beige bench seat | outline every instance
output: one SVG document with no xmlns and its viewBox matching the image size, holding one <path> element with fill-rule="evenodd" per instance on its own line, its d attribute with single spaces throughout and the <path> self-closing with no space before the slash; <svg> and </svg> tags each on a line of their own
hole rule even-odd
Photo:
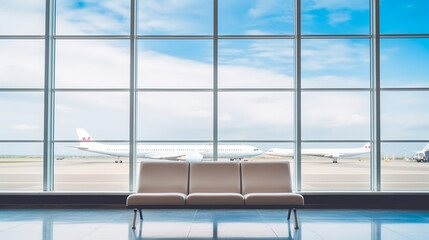
<svg viewBox="0 0 429 240">
<path fill-rule="evenodd" d="M 304 206 L 304 199 L 301 195 L 292 192 L 289 162 L 285 161 L 267 162 L 176 162 L 166 161 L 148 162 L 141 162 L 138 192 L 130 195 L 127 200 L 127 206 L 134 209 L 134 215 L 132 227 L 134 230 L 137 211 L 139 211 L 140 217 L 143 221 L 141 209 L 164 208 L 263 208 L 285 208 L 289 209 L 287 218 L 289 221 L 292 209 L 295 216 L 295 228 L 298 228 L 298 221 L 296 209 Z"/>
<path fill-rule="evenodd" d="M 180 206 L 184 206 L 185 204 L 186 199 L 186 195 L 182 193 L 138 193 L 136 194 L 130 195 L 127 200 L 127 204 L 130 206 L 150 206 L 159 205 L 163 206 L 166 205 L 170 206 L 173 205 Z"/>
<path fill-rule="evenodd" d="M 188 205 L 204 205 L 208 206 L 215 205 L 242 205 L 244 204 L 244 200 L 243 195 L 242 195 L 238 193 L 192 193 L 187 196 L 186 203 Z"/>
<path fill-rule="evenodd" d="M 246 205 L 250 205 L 248 206 L 254 205 L 277 206 L 289 205 L 292 206 L 303 206 L 304 204 L 304 199 L 301 194 L 289 193 L 250 193 L 245 195 L 244 194 L 245 204 Z"/>
</svg>

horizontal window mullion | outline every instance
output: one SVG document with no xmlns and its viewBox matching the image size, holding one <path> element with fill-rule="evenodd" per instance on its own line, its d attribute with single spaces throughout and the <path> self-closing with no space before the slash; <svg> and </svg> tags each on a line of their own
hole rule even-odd
<svg viewBox="0 0 429 240">
<path fill-rule="evenodd" d="M 292 140 L 259 140 L 256 139 L 252 140 L 220 140 L 217 142 L 222 143 L 293 143 L 296 141 Z"/>
<path fill-rule="evenodd" d="M 53 37 L 55 38 L 53 39 L 62 40 L 97 40 L 104 39 L 108 40 L 123 39 L 130 39 L 130 36 L 128 35 L 57 35 Z"/>
<path fill-rule="evenodd" d="M 140 92 L 213 92 L 213 89 L 207 88 L 168 88 L 140 88 L 135 91 Z"/>
<path fill-rule="evenodd" d="M 58 89 L 53 89 L 54 92 L 129 92 L 130 90 L 131 89 L 121 88 L 82 88 L 56 88 Z"/>
<path fill-rule="evenodd" d="M 429 139 L 417 140 L 400 140 L 394 139 L 396 140 L 385 139 L 387 140 L 380 140 L 380 142 L 385 143 L 402 143 L 406 142 L 413 143 L 425 143 L 429 142 Z"/>
<path fill-rule="evenodd" d="M 346 91 L 371 91 L 371 88 L 301 88 L 301 91 L 304 92 L 319 92 L 324 91 L 329 92 Z"/>
<path fill-rule="evenodd" d="M 42 92 L 45 90 L 42 88 L 0 88 L 0 92 Z"/>
<path fill-rule="evenodd" d="M 136 39 L 160 39 L 158 40 L 167 39 L 213 39 L 213 36 L 209 35 L 140 35 L 136 37 L 138 38 Z"/>
<path fill-rule="evenodd" d="M 294 39 L 294 35 L 220 35 L 219 34 L 218 39 Z"/>
<path fill-rule="evenodd" d="M 262 92 L 292 92 L 296 90 L 293 88 L 219 88 L 218 91 L 221 92 Z"/>
<path fill-rule="evenodd" d="M 309 139 L 311 140 L 303 140 L 300 142 L 307 143 L 339 143 L 337 142 L 346 143 L 364 143 L 372 141 L 370 139 L 358 140 L 340 140 L 336 139 L 332 140 L 313 140 Z"/>
<path fill-rule="evenodd" d="M 371 37 L 371 35 L 301 35 L 301 38 L 304 39 L 370 39 Z"/>
<path fill-rule="evenodd" d="M 94 140 L 89 142 L 106 143 L 127 143 L 130 141 L 126 140 Z M 88 143 L 88 141 L 74 140 L 55 140 L 52 142 L 57 143 L 82 143 L 80 142 Z"/>
<path fill-rule="evenodd" d="M 161 140 L 157 139 L 159 140 L 138 140 L 135 142 L 140 143 L 211 143 L 214 141 L 208 140 Z"/>
<path fill-rule="evenodd" d="M 380 88 L 381 91 L 387 91 L 385 92 L 392 91 L 429 91 L 429 88 Z"/>
<path fill-rule="evenodd" d="M 382 34 L 381 33 L 380 38 L 429 38 L 429 34 Z"/>
<path fill-rule="evenodd" d="M 0 143 L 42 143 L 45 141 L 41 140 L 0 140 Z"/>
<path fill-rule="evenodd" d="M 32 40 L 37 39 L 45 39 L 45 36 L 43 35 L 0 35 L 0 39 L 14 39 L 19 40 L 24 39 L 28 39 Z"/>
</svg>

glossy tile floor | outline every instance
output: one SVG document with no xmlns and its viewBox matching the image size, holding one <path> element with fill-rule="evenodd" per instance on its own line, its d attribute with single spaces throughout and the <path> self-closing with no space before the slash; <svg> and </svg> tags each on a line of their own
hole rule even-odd
<svg viewBox="0 0 429 240">
<path fill-rule="evenodd" d="M 369 239 L 373 240 L 380 239 L 392 240 L 413 239 L 429 239 L 429 211 L 381 210 L 316 210 L 310 209 L 298 210 L 300 229 L 295 231 L 292 214 L 290 223 L 286 222 L 287 210 L 143 210 L 144 222 L 138 221 L 136 231 L 131 230 L 133 210 L 117 209 L 8 209 L 0 209 L 0 240 L 13 239 L 59 239 L 63 240 L 74 239 L 214 239 L 308 239 L 312 240 L 329 239 L 357 239 L 362 240 Z"/>
</svg>

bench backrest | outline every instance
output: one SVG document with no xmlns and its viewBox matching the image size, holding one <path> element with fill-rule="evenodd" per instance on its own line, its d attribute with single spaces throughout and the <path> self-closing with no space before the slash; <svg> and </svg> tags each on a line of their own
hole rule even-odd
<svg viewBox="0 0 429 240">
<path fill-rule="evenodd" d="M 191 162 L 190 165 L 190 174 L 189 193 L 241 193 L 240 174 L 240 163 L 236 162 Z"/>
<path fill-rule="evenodd" d="M 288 192 L 292 192 L 290 170 L 289 162 L 285 161 L 278 161 L 276 162 L 242 162 L 241 165 L 242 194 L 255 193 L 269 193 Z"/>
<path fill-rule="evenodd" d="M 140 172 L 139 179 L 139 187 L 137 192 L 142 193 L 166 193 L 170 192 L 188 194 L 188 188 L 189 162 L 170 162 L 158 161 L 156 162 L 141 162 Z"/>
</svg>

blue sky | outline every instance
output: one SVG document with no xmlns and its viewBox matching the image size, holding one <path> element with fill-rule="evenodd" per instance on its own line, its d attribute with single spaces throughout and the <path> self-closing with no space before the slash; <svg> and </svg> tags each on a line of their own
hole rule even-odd
<svg viewBox="0 0 429 240">
<path fill-rule="evenodd" d="M 293 88 L 293 39 L 268 39 L 220 39 L 219 44 L 219 88 Z M 139 40 L 138 57 L 138 85 L 145 88 L 213 88 L 213 40 Z M 129 88 L 129 44 L 127 40 L 56 40 L 56 86 L 60 88 Z M 219 137 L 226 140 L 277 139 L 293 140 L 293 97 L 291 93 L 219 93 Z M 139 139 L 212 139 L 212 93 L 187 93 L 140 93 L 139 119 L 142 124 L 139 129 Z M 368 88 L 370 83 L 370 39 L 304 39 L 302 43 L 302 87 L 307 88 Z M 56 139 L 75 140 L 75 127 L 84 127 L 99 139 L 126 140 L 128 132 L 128 95 L 124 93 L 57 93 L 56 112 Z M 353 139 L 364 140 L 369 138 L 369 92 L 347 93 L 303 93 L 303 138 L 324 140 Z M 293 0 L 219 0 L 219 35 L 293 35 Z M 145 35 L 213 35 L 213 5 L 211 0 L 140 0 L 138 33 Z M 57 0 L 57 35 L 129 35 L 129 0 L 103 1 L 89 0 L 81 1 Z M 381 39 L 381 87 L 429 87 L 429 38 L 415 38 L 411 39 Z M 302 0 L 302 34 L 369 34 L 369 0 Z M 382 139 L 428 139 L 429 125 L 423 119 L 429 119 L 429 114 L 423 111 L 428 93 L 424 92 L 382 93 Z M 43 75 L 44 47 L 43 40 L 4 40 L 0 41 L 0 87 L 43 87 Z M 11 112 L 0 119 L 0 140 L 24 139 L 42 139 L 42 115 L 33 111 L 43 108 L 42 93 L 1 93 L 0 98 L 0 112 Z M 429 34 L 429 0 L 380 0 L 381 34 Z M 0 2 L 0 21 L 15 23 L 0 25 L 0 35 L 44 34 L 44 1 L 28 0 L 24 2 L 8 1 Z M 118 126 L 110 132 L 106 125 Z M 418 120 L 409 116 L 419 116 Z M 167 119 L 177 119 L 173 123 Z M 15 111 L 11 109 L 27 109 Z"/>
</svg>

